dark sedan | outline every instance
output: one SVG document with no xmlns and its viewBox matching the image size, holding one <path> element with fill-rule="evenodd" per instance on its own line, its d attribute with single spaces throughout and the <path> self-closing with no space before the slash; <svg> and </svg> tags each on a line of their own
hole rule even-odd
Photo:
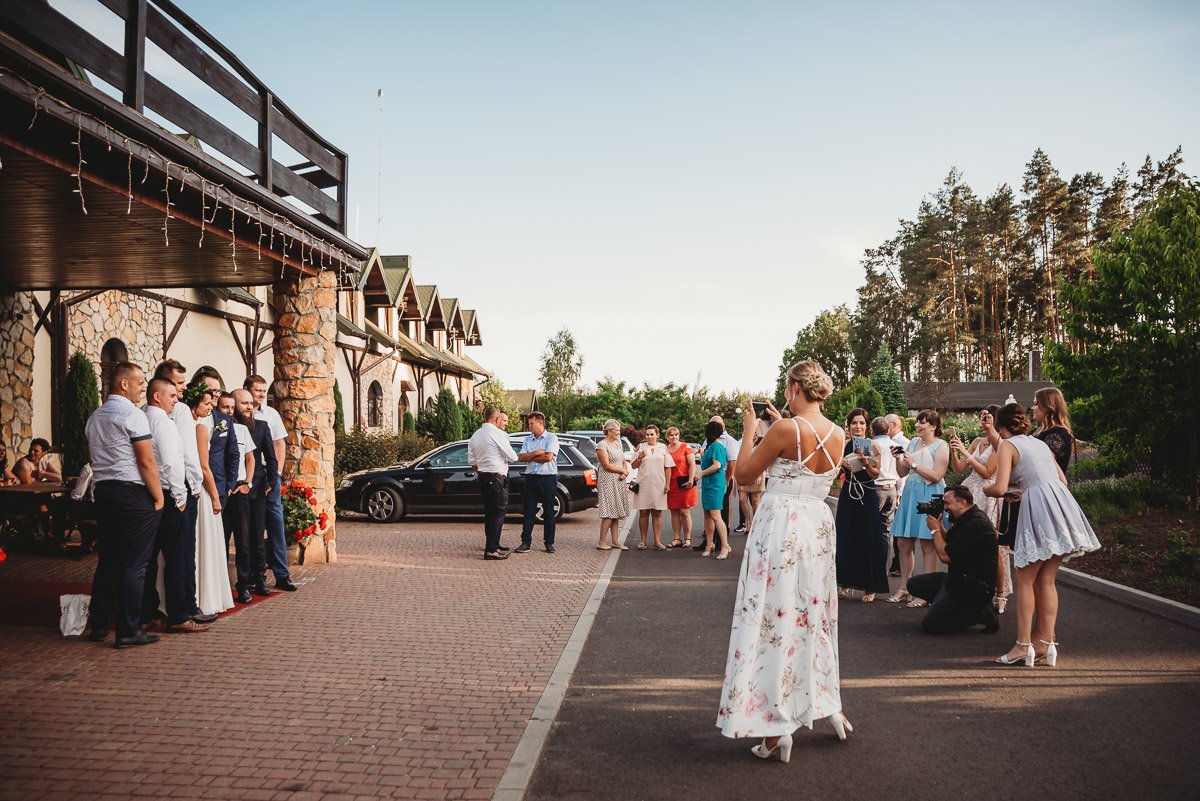
<svg viewBox="0 0 1200 801">
<path fill-rule="evenodd" d="M 393 522 L 408 514 L 482 514 L 483 508 L 476 474 L 467 462 L 467 444 L 465 440 L 441 446 L 409 463 L 362 471 L 346 475 L 340 483 L 336 495 L 338 507 L 345 510 L 364 512 L 375 522 Z M 555 507 L 556 520 L 567 514 L 597 506 L 596 472 L 594 467 L 574 445 L 561 440 L 558 460 L 558 488 Z M 509 514 L 522 514 L 525 463 L 511 464 L 509 471 Z M 519 450 L 520 441 L 513 441 L 514 450 Z"/>
</svg>

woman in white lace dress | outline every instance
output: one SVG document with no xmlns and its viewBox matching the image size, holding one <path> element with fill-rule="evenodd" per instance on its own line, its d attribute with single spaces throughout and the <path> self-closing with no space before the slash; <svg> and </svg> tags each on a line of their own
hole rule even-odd
<svg viewBox="0 0 1200 801">
<path fill-rule="evenodd" d="M 991 441 L 997 452 L 997 471 L 994 483 L 984 489 L 987 495 L 996 498 L 1011 492 L 1020 494 L 1020 507 L 1014 540 L 1014 564 L 1016 569 L 1017 641 L 1012 649 L 997 660 L 1000 664 L 1033 666 L 1039 660 L 1052 667 L 1057 659 L 1056 625 L 1058 612 L 1058 599 L 1055 582 L 1058 569 L 1065 560 L 1099 549 L 1100 545 L 1082 510 L 1067 488 L 1067 481 L 1050 448 L 1043 441 L 1028 435 L 1029 422 L 1020 404 L 1009 403 L 996 415 L 996 430 Z M 1035 610 L 1037 615 L 1037 630 L 1032 629 Z"/>
<path fill-rule="evenodd" d="M 196 558 L 197 574 L 196 580 L 197 605 L 204 615 L 218 614 L 232 608 L 234 604 L 229 578 L 227 546 L 225 542 L 220 500 L 209 461 L 209 443 L 213 421 L 211 414 L 216 402 L 211 392 L 193 396 L 193 390 L 206 385 L 198 384 L 188 390 L 187 396 L 194 400 L 188 403 L 197 422 L 196 431 L 204 492 L 197 506 Z"/>
<path fill-rule="evenodd" d="M 829 378 L 814 361 L 794 364 L 787 374 L 785 394 L 793 418 L 773 425 L 756 448 L 754 411 L 748 408 L 736 476 L 739 483 L 750 484 L 766 471 L 766 486 L 749 532 L 741 568 L 717 724 L 726 737 L 763 737 L 751 752 L 764 759 L 776 754 L 785 762 L 790 758 L 793 731 L 827 717 L 842 740 L 851 728 L 842 713 L 839 679 L 834 517 L 825 501 L 846 441 L 842 429 L 822 415 L 820 404 L 833 391 Z"/>
<path fill-rule="evenodd" d="M 992 434 L 994 417 L 1001 407 L 994 403 L 979 413 L 982 434 L 966 446 L 956 434 L 951 435 L 951 466 L 955 473 L 970 472 L 962 481 L 962 485 L 971 491 L 974 505 L 982 510 L 994 526 L 999 525 L 1001 500 L 987 496 L 983 489 L 994 482 L 996 469 L 995 452 L 987 437 Z M 1013 592 L 1009 568 L 1012 550 L 1008 545 L 999 545 L 996 589 L 993 600 L 993 605 L 997 613 L 1004 614 L 1008 596 Z"/>
</svg>

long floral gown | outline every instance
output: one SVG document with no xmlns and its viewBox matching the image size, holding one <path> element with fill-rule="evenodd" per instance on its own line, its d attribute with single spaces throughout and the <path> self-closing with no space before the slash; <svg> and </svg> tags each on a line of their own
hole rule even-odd
<svg viewBox="0 0 1200 801">
<path fill-rule="evenodd" d="M 835 466 L 825 473 L 815 473 L 805 465 L 816 450 L 800 461 L 777 458 L 767 472 L 766 488 L 751 526 L 741 568 L 717 724 L 726 737 L 778 737 L 841 711 L 838 651 L 834 518 L 825 499 L 839 462 L 824 447 L 836 425 L 817 444 Z M 800 428 L 796 422 L 798 453 Z"/>
</svg>

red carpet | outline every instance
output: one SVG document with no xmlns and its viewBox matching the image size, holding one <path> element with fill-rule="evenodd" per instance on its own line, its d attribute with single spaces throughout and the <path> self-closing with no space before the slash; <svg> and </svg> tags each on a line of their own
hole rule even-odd
<svg viewBox="0 0 1200 801">
<path fill-rule="evenodd" d="M 91 583 L 47 581 L 0 580 L 0 625 L 32 626 L 58 628 L 61 614 L 59 596 L 65 594 L 91 594 Z M 245 605 L 238 604 L 220 615 L 222 618 L 271 598 L 281 593 L 274 590 L 270 596 L 261 597 L 252 594 L 252 603 Z"/>
</svg>

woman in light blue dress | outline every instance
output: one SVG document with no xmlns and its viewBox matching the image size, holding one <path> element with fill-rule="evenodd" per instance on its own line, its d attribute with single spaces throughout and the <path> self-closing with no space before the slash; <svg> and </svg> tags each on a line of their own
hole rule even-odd
<svg viewBox="0 0 1200 801">
<path fill-rule="evenodd" d="M 906 450 L 896 460 L 897 472 L 900 477 L 908 476 L 892 526 L 892 533 L 897 545 L 901 570 L 901 589 L 887 598 L 888 602 L 895 603 L 906 601 L 908 607 L 915 608 L 929 605 L 926 601 L 913 597 L 904 589 L 914 572 L 916 542 L 920 540 L 924 573 L 936 572 L 938 559 L 926 515 L 918 514 L 916 508 L 918 503 L 926 503 L 936 494 L 944 494 L 945 486 L 944 478 L 948 468 L 950 449 L 941 439 L 942 433 L 940 415 L 934 410 L 923 410 L 916 417 L 916 436 L 910 441 Z"/>
<path fill-rule="evenodd" d="M 1058 654 L 1055 629 L 1058 615 L 1058 598 L 1055 582 L 1058 569 L 1067 559 L 1100 549 L 1100 545 L 1093 530 L 1076 501 L 1067 488 L 1067 480 L 1056 460 L 1054 452 L 1043 441 L 1028 435 L 1030 426 L 1024 410 L 1019 404 L 1011 403 L 999 410 L 992 439 L 997 461 L 996 481 L 983 490 L 991 497 L 1020 496 L 1020 511 L 1017 520 L 1013 551 L 1016 573 L 1017 641 L 1012 649 L 996 661 L 1000 664 L 1034 666 L 1038 661 L 1054 667 Z M 1037 615 L 1037 629 L 1032 628 L 1035 610 Z"/>
</svg>

